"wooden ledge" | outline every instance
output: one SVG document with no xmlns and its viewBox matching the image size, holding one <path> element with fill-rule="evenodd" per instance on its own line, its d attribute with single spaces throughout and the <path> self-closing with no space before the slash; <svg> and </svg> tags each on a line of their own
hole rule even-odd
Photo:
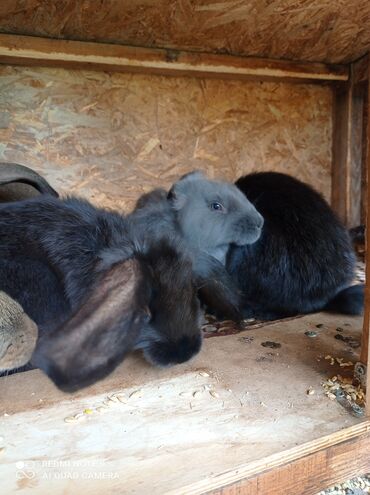
<svg viewBox="0 0 370 495">
<path fill-rule="evenodd" d="M 109 44 L 51 39 L 36 37 L 0 34 L 0 64 L 48 66 L 111 71 L 155 73 L 159 74 L 242 79 L 280 80 L 307 82 L 305 81 L 325 81 L 330 82 L 347 81 L 349 76 L 349 70 L 347 66 L 305 62 L 295 62 L 258 58 L 251 58 L 163 49 L 144 48 Z"/>
<path fill-rule="evenodd" d="M 231 482 L 219 489 L 213 490 L 205 490 L 202 494 L 213 495 L 263 495 L 267 494 L 282 495 L 292 494 L 297 495 L 314 495 L 323 490 L 338 483 L 342 483 L 349 479 L 369 472 L 370 466 L 370 458 L 367 453 L 370 447 L 370 433 L 346 439 L 339 443 L 330 445 L 318 451 L 293 459 L 282 465 L 270 468 L 256 475 L 237 481 Z"/>
</svg>

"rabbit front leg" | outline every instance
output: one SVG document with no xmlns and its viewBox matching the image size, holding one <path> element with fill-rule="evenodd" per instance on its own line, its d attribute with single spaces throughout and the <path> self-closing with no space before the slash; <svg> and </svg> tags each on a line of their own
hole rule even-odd
<svg viewBox="0 0 370 495">
<path fill-rule="evenodd" d="M 193 268 L 193 276 L 197 287 L 200 300 L 208 307 L 210 312 L 214 313 L 217 317 L 231 319 L 238 322 L 243 318 L 240 310 L 242 301 L 242 297 L 241 293 L 221 262 L 204 252 L 192 250 Z"/>
</svg>

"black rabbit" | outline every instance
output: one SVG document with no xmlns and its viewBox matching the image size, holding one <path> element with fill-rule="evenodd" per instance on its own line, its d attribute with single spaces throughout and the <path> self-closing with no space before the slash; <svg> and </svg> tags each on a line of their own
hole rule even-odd
<svg viewBox="0 0 370 495">
<path fill-rule="evenodd" d="M 32 362 L 46 371 L 58 386 L 66 390 L 73 390 L 94 382 L 110 373 L 130 349 L 141 348 L 148 360 L 161 366 L 183 362 L 197 353 L 201 345 L 200 320 L 201 315 L 196 291 L 193 285 L 191 261 L 183 251 L 176 238 L 157 239 L 153 242 L 142 238 L 134 223 L 115 213 L 96 208 L 87 202 L 73 198 L 62 200 L 46 196 L 19 202 L 0 205 L 0 288 L 16 299 L 39 326 L 40 338 Z"/>
<path fill-rule="evenodd" d="M 261 236 L 254 244 L 242 246 L 231 246 L 227 259 L 227 269 L 239 286 L 243 293 L 244 315 L 265 319 L 272 319 L 324 310 L 356 315 L 363 311 L 363 286 L 353 286 L 355 263 L 355 257 L 348 232 L 319 193 L 297 179 L 281 173 L 268 172 L 250 174 L 239 179 L 236 184 L 261 214 L 265 221 Z"/>
</svg>

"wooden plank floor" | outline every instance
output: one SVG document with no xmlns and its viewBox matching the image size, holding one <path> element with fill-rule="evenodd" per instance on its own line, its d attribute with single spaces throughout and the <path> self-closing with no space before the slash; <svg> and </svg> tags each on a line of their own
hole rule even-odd
<svg viewBox="0 0 370 495">
<path fill-rule="evenodd" d="M 144 362 L 140 355 L 130 357 L 107 379 L 74 395 L 64 394 L 56 389 L 48 379 L 37 370 L 0 379 L 0 492 L 33 494 L 86 493 L 164 494 L 203 493 L 271 467 L 364 432 L 368 428 L 367 421 L 356 418 L 335 401 L 330 401 L 323 393 L 321 381 L 338 373 L 346 375 L 346 369 L 332 364 L 323 357 L 330 355 L 355 362 L 359 353 L 335 337 L 337 326 L 343 329 L 342 335 L 360 339 L 362 318 L 317 314 L 245 331 L 239 334 L 206 339 L 201 353 L 191 362 L 169 369 L 155 369 Z M 111 403 L 104 413 L 95 412 L 112 393 L 124 394 L 124 402 Z M 88 409 L 92 411 L 76 422 L 66 423 L 65 418 Z M 272 348 L 261 346 L 266 341 L 278 342 L 282 347 Z M 317 332 L 317 337 L 309 338 L 304 333 L 310 330 Z M 311 387 L 315 392 L 312 396 L 305 393 Z"/>
</svg>

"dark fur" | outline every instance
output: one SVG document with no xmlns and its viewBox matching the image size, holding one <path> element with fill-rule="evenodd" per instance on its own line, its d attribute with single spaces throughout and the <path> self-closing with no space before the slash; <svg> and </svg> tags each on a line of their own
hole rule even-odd
<svg viewBox="0 0 370 495">
<path fill-rule="evenodd" d="M 27 300 L 27 306 L 30 310 L 30 315 L 41 314 L 45 315 L 44 322 L 48 320 L 52 321 L 55 316 L 55 311 L 59 306 L 59 300 L 64 298 L 57 281 L 48 268 L 42 263 L 33 262 L 33 264 L 28 266 L 28 271 L 24 271 L 24 260 L 20 257 L 11 259 L 0 259 L 0 279 L 8 290 L 18 300 Z M 23 200 L 45 194 L 58 197 L 58 193 L 53 189 L 47 181 L 33 170 L 28 167 L 13 163 L 0 163 L 0 203 Z M 41 278 L 45 282 L 48 277 L 48 284 L 49 288 L 48 299 L 36 297 Z M 24 371 L 33 367 L 28 363 L 24 366 L 20 367 L 0 373 L 0 376 L 12 374 L 14 372 Z M 19 287 L 17 283 L 21 276 L 27 285 L 27 292 L 24 287 Z"/>
<path fill-rule="evenodd" d="M 251 174 L 241 178 L 235 183 L 262 215 L 265 221 L 261 237 L 255 244 L 241 247 L 233 246 L 228 255 L 227 268 L 239 285 L 244 294 L 245 315 L 265 319 L 271 319 L 294 315 L 298 313 L 308 313 L 325 309 L 348 314 L 361 314 L 363 307 L 363 287 L 349 288 L 354 280 L 355 257 L 348 232 L 340 222 L 323 198 L 309 186 L 285 174 L 271 172 Z"/>
<path fill-rule="evenodd" d="M 358 244 L 364 245 L 365 243 L 365 235 L 366 231 L 365 229 L 365 225 L 359 225 L 359 226 L 351 228 L 349 231 L 350 237 L 353 243 L 355 244 L 360 243 Z"/>
<path fill-rule="evenodd" d="M 224 267 L 227 250 L 231 244 L 246 244 L 255 242 L 259 237 L 263 223 L 263 218 L 233 184 L 208 180 L 199 172 L 193 172 L 183 177 L 175 183 L 168 194 L 163 189 L 157 189 L 140 198 L 131 217 L 137 230 L 139 224 L 148 239 L 155 239 L 159 236 L 167 236 L 180 238 L 193 263 L 193 274 L 198 287 L 201 300 L 216 314 L 237 320 L 242 318 L 239 308 L 241 301 L 238 288 Z M 214 201 L 223 205 L 223 211 L 212 211 L 211 206 Z"/>
<path fill-rule="evenodd" d="M 366 243 L 365 238 L 366 232 L 365 225 L 361 225 L 353 228 L 351 228 L 349 232 L 354 249 L 359 259 L 364 261 L 365 259 Z"/>
<path fill-rule="evenodd" d="M 71 311 L 70 305 L 65 297 L 62 283 L 48 265 L 39 260 L 31 259 L 23 255 L 24 256 L 4 257 L 0 257 L 0 285 L 4 291 L 26 308 L 26 312 L 45 332 L 50 325 L 53 328 L 66 319 Z"/>
<path fill-rule="evenodd" d="M 128 221 L 120 215 L 96 208 L 87 202 L 73 198 L 62 200 L 48 197 L 34 199 L 0 206 L 0 289 L 8 289 L 40 326 L 40 346 L 35 355 L 34 363 L 44 369 L 59 386 L 66 390 L 82 387 L 106 375 L 119 363 L 131 348 L 143 348 L 146 356 L 150 361 L 161 366 L 186 361 L 200 349 L 200 310 L 191 275 L 191 262 L 172 238 L 151 240 L 143 237 L 133 220 Z M 129 291 L 127 285 L 125 263 L 135 255 L 138 265 Z M 112 304 L 115 309 L 110 316 L 105 313 Z M 51 307 L 41 301 L 51 297 Z M 32 283 L 33 295 L 25 288 Z M 68 321 L 59 326 L 60 321 L 68 317 Z M 15 278 L 9 282 L 10 272 Z M 122 304 L 113 304 L 121 299 Z"/>
<path fill-rule="evenodd" d="M 149 315 L 149 311 L 145 311 L 144 301 L 140 301 L 142 282 L 139 266 L 132 260 L 127 260 L 98 275 L 96 281 L 87 293 L 85 298 L 70 318 L 60 327 L 43 334 L 33 355 L 32 362 L 43 370 L 54 382 L 58 387 L 66 391 L 73 391 L 89 385 L 107 376 L 124 358 L 133 347 L 137 336 Z"/>
<path fill-rule="evenodd" d="M 209 310 L 220 316 L 229 318 L 239 322 L 242 318 L 239 308 L 241 303 L 240 294 L 238 288 L 225 269 L 221 262 L 206 252 L 201 250 L 185 241 L 177 219 L 176 210 L 172 207 L 171 200 L 168 200 L 166 190 L 157 189 L 144 195 L 139 199 L 134 212 L 127 218 L 132 226 L 132 238 L 139 236 L 144 240 L 144 244 L 157 241 L 164 236 L 177 240 L 192 259 L 193 278 L 201 301 L 207 306 Z"/>
<path fill-rule="evenodd" d="M 185 362 L 200 350 L 201 344 L 200 322 L 201 316 L 199 303 L 192 279 L 192 261 L 178 249 L 173 242 L 161 240 L 157 242 L 145 253 L 138 256 L 149 293 L 149 307 L 152 317 L 142 329 L 138 338 L 135 343 L 135 349 L 142 349 L 148 361 L 158 365 L 165 366 Z"/>
</svg>

